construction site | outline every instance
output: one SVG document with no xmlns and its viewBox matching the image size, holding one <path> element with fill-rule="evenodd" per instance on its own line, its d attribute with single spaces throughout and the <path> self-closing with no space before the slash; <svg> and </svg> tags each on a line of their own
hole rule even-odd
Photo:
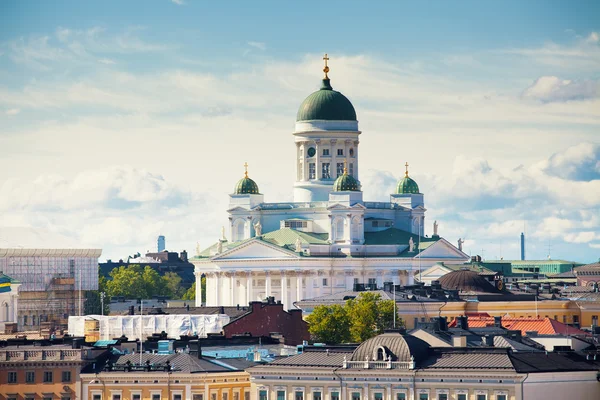
<svg viewBox="0 0 600 400">
<path fill-rule="evenodd" d="M 17 280 L 21 283 L 18 301 L 18 331 L 38 331 L 43 335 L 68 329 L 68 316 L 80 316 L 84 314 L 86 291 L 98 291 L 98 259 L 101 254 L 101 249 L 4 249 L 0 248 L 0 271 Z"/>
</svg>

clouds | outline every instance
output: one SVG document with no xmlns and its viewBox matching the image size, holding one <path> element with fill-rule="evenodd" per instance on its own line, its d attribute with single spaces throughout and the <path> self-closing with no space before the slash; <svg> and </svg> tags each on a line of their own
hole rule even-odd
<svg viewBox="0 0 600 400">
<path fill-rule="evenodd" d="M 596 143 L 582 143 L 571 147 L 562 152 L 554 154 L 547 160 L 541 162 L 537 166 L 547 174 L 556 177 L 561 177 L 565 179 L 580 181 L 590 181 L 600 179 L 600 144 Z"/>
<path fill-rule="evenodd" d="M 529 87 L 524 91 L 523 96 L 527 98 L 532 98 L 546 102 L 592 99 L 600 96 L 600 82 L 592 80 L 573 81 L 569 80 L 562 80 L 555 76 L 544 76 L 539 78 Z"/>
</svg>

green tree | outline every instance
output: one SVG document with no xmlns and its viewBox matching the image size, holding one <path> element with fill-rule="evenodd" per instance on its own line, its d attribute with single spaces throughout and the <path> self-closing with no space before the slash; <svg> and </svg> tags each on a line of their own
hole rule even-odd
<svg viewBox="0 0 600 400">
<path fill-rule="evenodd" d="M 182 300 L 195 300 L 196 292 L 196 282 L 194 282 L 190 288 L 186 291 L 182 297 Z M 202 303 L 205 304 L 206 300 L 206 277 L 202 276 L 201 280 L 202 296 Z"/>
<path fill-rule="evenodd" d="M 381 299 L 380 295 L 368 292 L 361 293 L 356 299 L 348 300 L 345 306 L 350 317 L 350 335 L 352 340 L 356 342 L 361 342 L 375 335 L 378 330 L 377 326 L 379 319 L 379 311 L 377 304 Z"/>
<path fill-rule="evenodd" d="M 182 278 L 178 274 L 174 272 L 167 272 L 162 278 L 163 284 L 165 288 L 168 295 L 173 299 L 180 299 L 184 293 L 184 289 L 181 285 Z"/>
<path fill-rule="evenodd" d="M 133 265 L 129 266 L 121 266 L 112 270 L 110 274 L 111 279 L 106 282 L 106 294 L 112 297 L 117 296 L 123 296 L 127 298 L 147 298 L 148 294 L 146 287 L 147 287 L 142 276 L 142 268 L 138 265 Z"/>
<path fill-rule="evenodd" d="M 348 314 L 346 308 L 339 305 L 322 305 L 315 307 L 314 311 L 306 318 L 309 325 L 309 331 L 312 336 L 313 340 L 330 344 L 334 344 L 348 342 L 350 338 L 350 322 L 351 318 Z"/>
<path fill-rule="evenodd" d="M 170 295 L 168 288 L 167 288 L 165 280 L 161 277 L 159 273 L 149 266 L 145 266 L 141 276 L 145 287 L 146 296 L 142 298 L 150 298 L 153 296 L 157 296 Z"/>
</svg>

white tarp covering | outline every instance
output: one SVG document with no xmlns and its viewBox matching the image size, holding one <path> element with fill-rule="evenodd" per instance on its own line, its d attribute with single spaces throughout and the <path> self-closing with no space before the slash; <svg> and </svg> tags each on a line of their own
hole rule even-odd
<svg viewBox="0 0 600 400">
<path fill-rule="evenodd" d="M 180 314 L 182 315 L 143 315 L 142 335 L 146 337 L 156 333 L 166 332 L 169 338 L 177 338 L 182 335 L 197 335 L 201 337 L 206 337 L 208 333 L 220 333 L 224 325 L 230 322 L 230 316 L 223 314 L 199 315 Z M 123 335 L 131 339 L 140 338 L 140 316 L 111 316 L 89 315 L 87 316 L 70 316 L 68 320 L 68 331 L 70 335 L 79 336 L 85 336 L 85 321 L 93 319 L 100 321 L 100 340 L 109 340 Z"/>
</svg>

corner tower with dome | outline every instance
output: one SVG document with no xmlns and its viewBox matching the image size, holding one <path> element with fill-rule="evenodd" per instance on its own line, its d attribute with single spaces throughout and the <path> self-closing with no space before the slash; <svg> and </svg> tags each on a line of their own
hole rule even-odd
<svg viewBox="0 0 600 400">
<path fill-rule="evenodd" d="M 195 265 L 197 283 L 196 304 L 200 305 L 201 294 L 200 276 L 206 275 L 206 306 L 227 306 L 244 305 L 273 296 L 289 310 L 298 301 L 353 289 L 356 284 L 371 284 L 383 289 L 384 283 L 412 284 L 415 272 L 440 262 L 461 264 L 469 259 L 467 255 L 436 234 L 430 238 L 424 236 L 424 197 L 417 184 L 408 174 L 408 162 L 403 176 L 387 202 L 364 201 L 359 176 L 359 129 L 356 111 L 348 98 L 333 88 L 329 75 L 328 58 L 325 54 L 324 76 L 318 89 L 302 102 L 297 113 L 293 138 L 296 148 L 296 176 L 293 202 L 266 202 L 259 188 L 260 178 L 250 179 L 247 164 L 242 178 L 238 181 L 229 197 L 229 225 L 215 243 L 203 249 L 198 245 L 196 258 L 190 259 Z"/>
</svg>

